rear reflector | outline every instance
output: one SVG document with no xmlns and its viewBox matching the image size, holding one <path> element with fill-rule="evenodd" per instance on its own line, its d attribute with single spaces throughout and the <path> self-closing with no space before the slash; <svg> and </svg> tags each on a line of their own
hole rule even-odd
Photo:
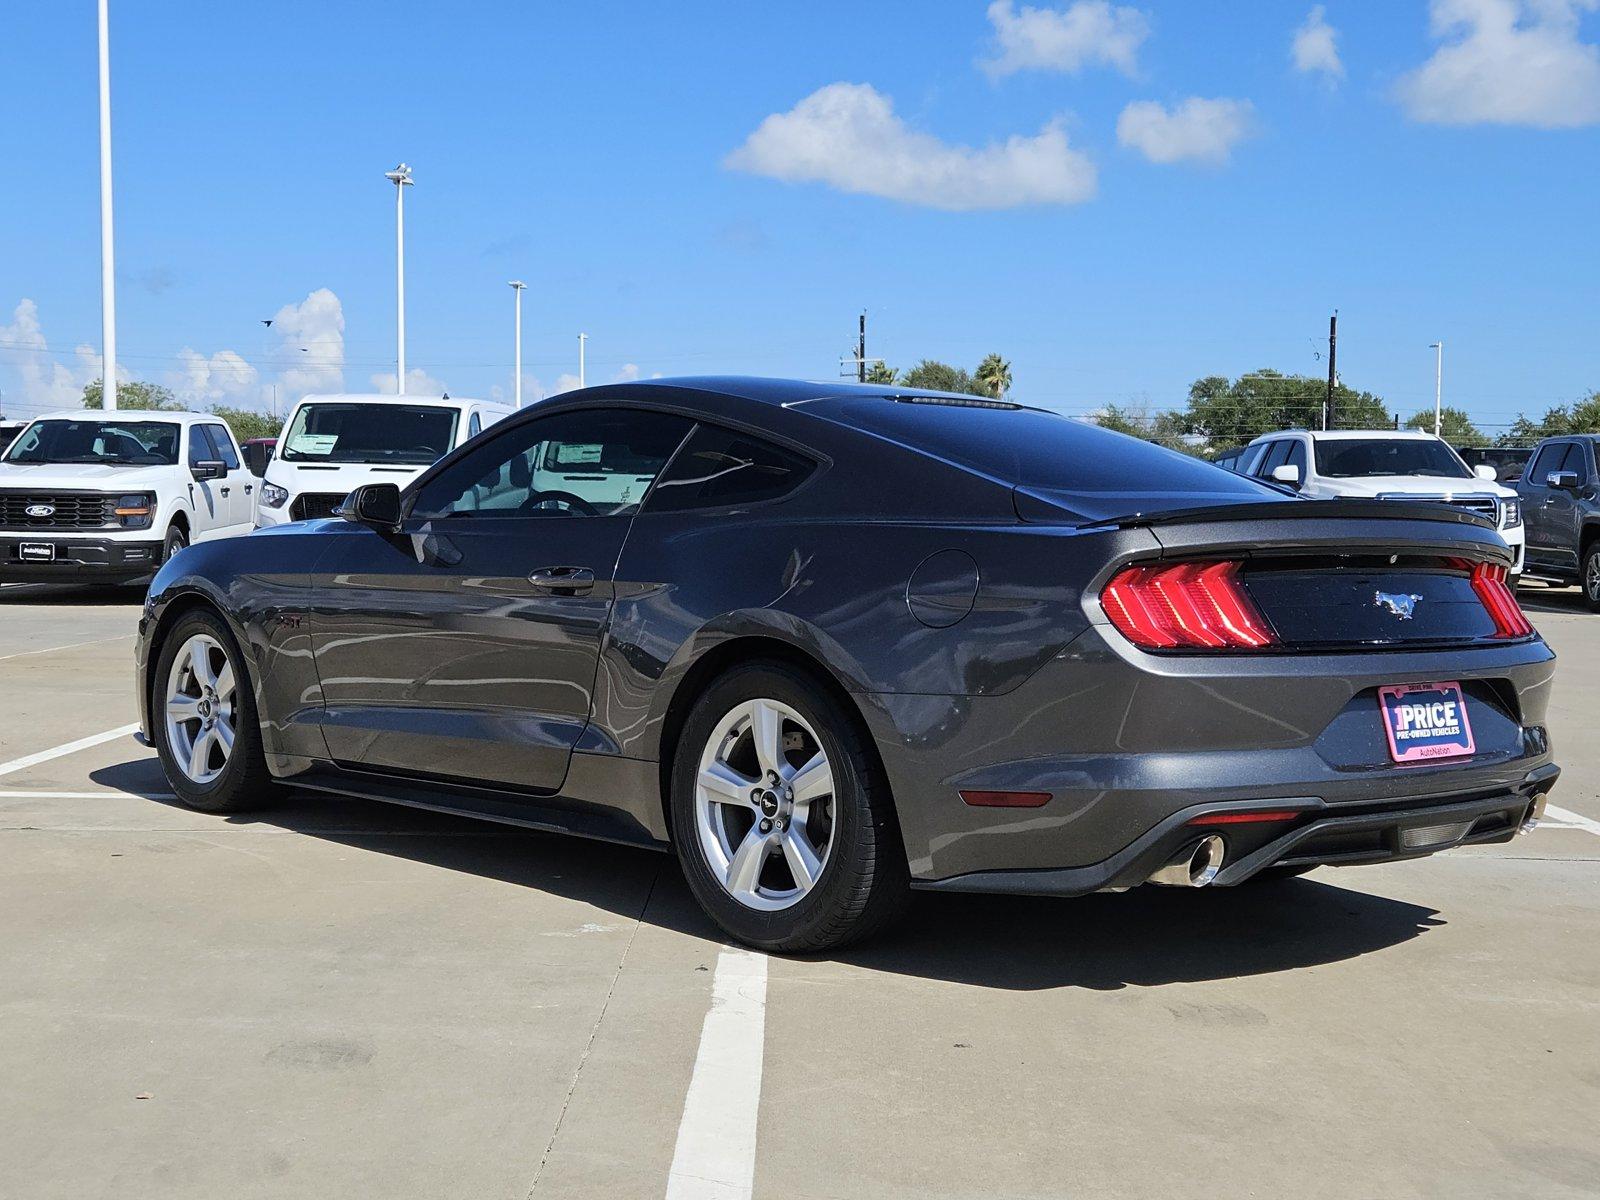
<svg viewBox="0 0 1600 1200">
<path fill-rule="evenodd" d="M 1507 584 L 1507 568 L 1501 565 L 1479 562 L 1471 567 L 1471 586 L 1495 623 L 1497 638 L 1514 639 L 1532 635 L 1533 629 L 1523 613 L 1513 591 Z"/>
<path fill-rule="evenodd" d="M 1101 594 L 1101 605 L 1114 626 L 1135 645 L 1148 649 L 1254 649 L 1274 644 L 1278 640 L 1238 579 L 1239 562 L 1220 561 L 1134 566 L 1117 573 Z"/>
<path fill-rule="evenodd" d="M 1047 792 L 960 790 L 959 795 L 967 805 L 978 807 L 1033 808 L 1042 806 L 1052 798 L 1052 794 Z"/>
<path fill-rule="evenodd" d="M 1187 824 L 1194 826 L 1281 822 L 1293 820 L 1299 816 L 1299 811 L 1275 811 L 1243 812 L 1209 814 L 1194 818 Z"/>
</svg>

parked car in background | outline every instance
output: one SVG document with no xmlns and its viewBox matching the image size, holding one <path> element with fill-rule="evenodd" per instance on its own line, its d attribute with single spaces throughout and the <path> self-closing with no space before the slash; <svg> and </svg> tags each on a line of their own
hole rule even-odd
<svg viewBox="0 0 1600 1200">
<path fill-rule="evenodd" d="M 277 437 L 260 437 L 247 439 L 240 445 L 247 469 L 258 478 L 264 476 L 268 464 L 271 460 L 277 441 Z"/>
<path fill-rule="evenodd" d="M 1532 453 L 1532 448 L 1496 447 L 1455 447 L 1458 454 L 1467 465 L 1474 469 L 1481 465 L 1486 465 L 1495 469 L 1497 482 L 1513 485 L 1521 478 Z"/>
<path fill-rule="evenodd" d="M 1580 584 L 1590 610 L 1600 611 L 1600 472 L 1597 467 L 1596 449 L 1600 435 L 1571 435 L 1540 441 L 1518 487 L 1525 515 L 1527 532 L 1527 577 L 1561 585 Z"/>
<path fill-rule="evenodd" d="M 265 472 L 254 522 L 259 528 L 331 515 L 344 497 L 361 484 L 390 481 L 403 488 L 437 460 L 513 411 L 510 406 L 472 399 L 444 397 L 327 394 L 306 396 L 290 413 Z"/>
<path fill-rule="evenodd" d="M 1260 436 L 1241 452 L 1231 468 L 1238 473 L 1287 485 L 1306 498 L 1362 497 L 1387 501 L 1444 503 L 1480 515 L 1492 522 L 1513 553 L 1512 585 L 1523 570 L 1524 542 L 1523 515 L 1517 492 L 1493 481 L 1494 469 L 1486 465 L 1471 470 L 1448 444 L 1434 435 L 1415 431 L 1380 430 L 1376 431 L 1287 431 Z"/>
<path fill-rule="evenodd" d="M 0 421 L 0 453 L 2 453 L 27 425 L 27 421 Z"/>
<path fill-rule="evenodd" d="M 1439 505 L 1307 501 L 1144 441 L 1009 401 L 833 383 L 710 378 L 625 383 L 570 393 L 524 410 L 439 462 L 404 490 L 375 481 L 349 495 L 338 519 L 297 523 L 184 553 L 155 579 L 139 625 L 140 717 L 181 803 L 223 813 L 270 803 L 276 782 L 676 850 L 692 894 L 729 936 L 768 950 L 819 952 L 871 934 L 899 912 L 910 888 L 1071 896 L 1138 885 L 1227 886 L 1510 839 L 1536 821 L 1558 773 L 1544 726 L 1553 659 L 1504 583 L 1513 556 L 1484 516 Z"/>
<path fill-rule="evenodd" d="M 149 575 L 184 546 L 250 531 L 257 481 L 244 469 L 235 437 L 221 419 L 205 413 L 129 410 L 106 413 L 81 410 L 41 417 L 30 423 L 0 457 L 0 581 L 127 582 Z"/>
</svg>

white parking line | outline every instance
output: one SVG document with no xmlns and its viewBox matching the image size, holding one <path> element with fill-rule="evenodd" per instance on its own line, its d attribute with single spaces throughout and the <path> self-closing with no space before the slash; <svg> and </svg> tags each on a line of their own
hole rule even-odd
<svg viewBox="0 0 1600 1200">
<path fill-rule="evenodd" d="M 169 793 L 143 793 L 118 790 L 83 791 L 13 791 L 0 790 L 0 801 L 22 799 L 103 799 L 121 797 L 129 797 L 152 800 L 169 800 L 176 799 L 176 795 Z"/>
<path fill-rule="evenodd" d="M 136 634 L 131 634 L 98 639 L 94 639 L 47 648 L 15 653 L 8 655 L 0 656 L 0 662 L 7 661 L 22 657 L 50 654 L 81 647 L 101 644 L 134 638 Z"/>
<path fill-rule="evenodd" d="M 131 723 L 102 733 L 93 735 L 43 751 L 5 762 L 0 764 L 0 776 L 10 775 L 36 765 L 133 734 L 139 729 L 138 723 Z"/>
<path fill-rule="evenodd" d="M 1562 808 L 1547 804 L 1545 814 L 1550 820 L 1549 828 L 1576 828 L 1600 836 L 1600 822 Z"/>
<path fill-rule="evenodd" d="M 667 1200 L 747 1200 L 752 1196 L 764 1050 L 767 970 L 767 956 L 732 947 L 721 950 L 715 973 L 711 1006 L 706 1016 L 680 1126 L 666 1192 Z"/>
</svg>

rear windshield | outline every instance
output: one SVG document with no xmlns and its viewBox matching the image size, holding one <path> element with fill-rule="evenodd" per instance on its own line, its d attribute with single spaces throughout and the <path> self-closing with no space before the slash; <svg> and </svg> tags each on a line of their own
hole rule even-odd
<svg viewBox="0 0 1600 1200">
<path fill-rule="evenodd" d="M 174 465 L 178 460 L 180 426 L 168 421 L 109 421 L 89 418 L 85 419 L 52 419 L 36 421 L 9 446 L 3 461 L 15 463 L 106 463 L 122 465 Z"/>
<path fill-rule="evenodd" d="M 452 448 L 459 414 L 455 409 L 419 404 L 318 402 L 303 405 L 296 414 L 279 451 L 284 460 L 335 463 L 393 463 L 428 466 Z"/>
<path fill-rule="evenodd" d="M 1050 492 L 1086 515 L 1102 518 L 1152 509 L 1285 498 L 1280 491 L 1188 455 L 1068 417 L 1035 409 L 973 408 L 866 398 L 822 401 L 810 410 L 1019 486 Z"/>
<path fill-rule="evenodd" d="M 1474 478 L 1472 474 L 1445 443 L 1430 439 L 1373 438 L 1352 439 L 1317 439 L 1315 450 L 1318 474 L 1326 477 L 1341 478 L 1405 475 L 1450 478 Z"/>
</svg>

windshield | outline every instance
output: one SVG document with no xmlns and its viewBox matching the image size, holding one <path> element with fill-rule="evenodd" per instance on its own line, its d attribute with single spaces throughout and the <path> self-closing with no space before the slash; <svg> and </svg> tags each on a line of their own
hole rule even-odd
<svg viewBox="0 0 1600 1200">
<path fill-rule="evenodd" d="M 6 450 L 3 461 L 10 463 L 109 463 L 127 465 L 172 465 L 177 463 L 180 427 L 170 422 L 158 421 L 139 422 L 92 419 L 50 419 L 34 422 Z"/>
<path fill-rule="evenodd" d="M 298 410 L 279 450 L 283 460 L 334 463 L 390 463 L 430 465 L 453 447 L 458 414 L 453 408 L 395 403 L 307 403 Z"/>
<path fill-rule="evenodd" d="M 1345 478 L 1380 476 L 1420 476 L 1461 479 L 1474 477 L 1452 450 L 1442 442 L 1430 439 L 1376 438 L 1365 439 L 1317 439 L 1315 452 L 1318 473 L 1324 477 Z"/>
</svg>

